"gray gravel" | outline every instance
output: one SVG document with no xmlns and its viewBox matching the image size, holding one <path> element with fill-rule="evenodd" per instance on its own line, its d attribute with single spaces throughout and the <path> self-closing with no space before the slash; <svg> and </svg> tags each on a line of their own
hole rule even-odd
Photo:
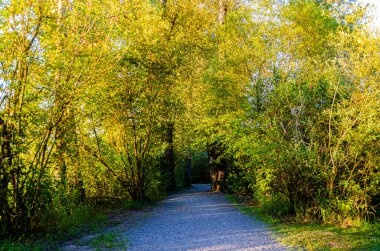
<svg viewBox="0 0 380 251">
<path fill-rule="evenodd" d="M 103 229 L 100 233 L 84 236 L 77 240 L 73 240 L 64 244 L 61 249 L 65 251 L 110 250 L 122 250 L 157 251 L 190 250 L 205 250 L 210 251 L 219 250 L 286 250 L 286 248 L 273 240 L 269 229 L 265 224 L 248 216 L 243 214 L 226 199 L 224 194 L 210 192 L 210 185 L 194 185 L 191 189 L 171 195 L 159 206 L 151 210 L 128 212 L 128 215 L 116 215 L 119 224 Z M 117 236 L 102 245 L 102 236 Z"/>
<path fill-rule="evenodd" d="M 164 201 L 162 205 L 153 211 L 151 217 L 147 218 L 137 226 L 126 232 L 129 240 L 129 250 L 145 250 L 149 251 L 158 250 L 225 250 L 286 250 L 286 248 L 275 242 L 271 237 L 270 231 L 265 224 L 248 216 L 243 214 L 226 200 L 225 195 L 218 193 L 209 192 L 211 185 L 194 185 L 190 190 L 172 195 Z"/>
</svg>

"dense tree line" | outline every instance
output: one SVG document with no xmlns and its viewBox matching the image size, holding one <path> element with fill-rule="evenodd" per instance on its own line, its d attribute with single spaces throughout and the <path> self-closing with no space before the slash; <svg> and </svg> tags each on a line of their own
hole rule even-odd
<svg viewBox="0 0 380 251">
<path fill-rule="evenodd" d="M 253 200 L 268 211 L 278 214 L 295 214 L 299 218 L 335 223 L 347 222 L 352 223 L 378 217 L 380 197 L 380 100 L 379 95 L 380 45 L 378 36 L 369 28 L 367 10 L 355 1 L 328 1 L 306 0 L 283 1 L 195 0 L 186 1 L 84 0 L 9 0 L 0 3 L 0 233 L 23 233 L 40 226 L 49 217 L 56 217 L 63 212 L 70 214 L 78 205 L 113 199 L 143 200 L 187 184 L 191 166 L 196 181 L 205 181 L 210 168 L 214 190 L 225 190 L 252 195 Z"/>
</svg>

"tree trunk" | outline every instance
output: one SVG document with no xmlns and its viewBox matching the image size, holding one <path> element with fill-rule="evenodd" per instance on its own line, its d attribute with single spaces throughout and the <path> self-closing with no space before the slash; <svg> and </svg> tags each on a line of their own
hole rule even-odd
<svg viewBox="0 0 380 251">
<path fill-rule="evenodd" d="M 10 176 L 7 171 L 12 165 L 12 159 L 13 159 L 12 155 L 11 142 L 10 143 L 11 138 L 11 134 L 8 129 L 5 121 L 0 117 L 0 140 L 1 144 L 0 161 L 0 175 L 1 179 L 0 196 L 0 215 L 1 219 L 0 224 L 1 222 L 0 234 L 1 232 L 10 233 L 12 225 L 11 224 L 11 218 L 10 211 L 8 203 L 8 195 L 9 191 L 8 189 L 8 185 L 10 181 Z"/>
<path fill-rule="evenodd" d="M 67 177 L 67 169 L 72 159 L 77 155 L 78 149 L 72 149 L 72 147 L 77 147 L 77 144 L 73 144 L 76 138 L 76 124 L 73 110 L 70 109 L 71 101 L 71 97 L 67 95 L 67 87 L 64 86 L 67 84 L 60 69 L 55 75 L 55 80 L 57 87 L 55 101 L 61 117 L 56 129 L 55 135 L 57 154 L 57 165 L 59 174 L 59 178 L 61 187 L 60 191 L 61 203 L 66 204 L 67 189 L 68 184 Z M 63 20 L 66 14 L 66 4 L 64 0 L 57 0 L 57 31 L 63 35 L 57 42 L 58 53 L 64 53 L 64 48 L 65 46 L 63 38 L 67 36 L 64 25 Z M 79 185 L 81 183 L 77 183 L 75 186 Z M 78 191 L 82 189 L 79 186 Z"/>
<path fill-rule="evenodd" d="M 173 143 L 174 129 L 174 124 L 172 121 L 168 121 L 170 122 L 167 122 L 164 128 L 164 140 L 168 147 L 166 148 L 164 158 L 161 163 L 161 170 L 163 171 L 164 177 L 166 180 L 166 188 L 165 186 L 166 191 L 174 191 L 178 188 L 177 187 L 175 176 L 175 166 L 174 147 Z M 162 4 L 163 14 L 163 18 L 165 19 L 166 12 L 167 8 L 167 0 L 160 0 L 161 6 Z M 163 46 L 167 46 L 165 45 L 163 44 Z"/>
<path fill-rule="evenodd" d="M 219 0 L 219 10 L 218 17 L 219 25 L 223 25 L 225 23 L 225 19 L 227 15 L 227 1 L 225 0 Z"/>
<path fill-rule="evenodd" d="M 207 150 L 209 161 L 210 172 L 211 180 L 211 190 L 214 191 L 225 191 L 226 167 L 227 169 L 226 161 L 220 158 L 223 151 L 222 147 L 217 143 L 216 142 L 213 144 L 208 146 Z"/>
<path fill-rule="evenodd" d="M 175 177 L 175 168 L 174 147 L 173 143 L 174 129 L 174 125 L 171 121 L 166 125 L 165 132 L 165 142 L 169 145 L 166 149 L 164 158 L 163 163 L 163 168 L 164 174 L 167 181 L 166 188 L 167 191 L 175 191 L 177 188 Z"/>
<path fill-rule="evenodd" d="M 209 146 L 207 150 L 209 159 L 210 172 L 211 180 L 211 191 L 225 191 L 226 166 L 226 162 L 223 160 L 219 160 L 223 150 L 218 142 L 214 142 L 213 144 Z M 218 21 L 220 26 L 224 25 L 227 14 L 227 0 L 218 0 L 219 11 L 218 12 Z M 220 57 L 222 51 L 219 46 L 218 50 L 218 54 Z"/>
</svg>

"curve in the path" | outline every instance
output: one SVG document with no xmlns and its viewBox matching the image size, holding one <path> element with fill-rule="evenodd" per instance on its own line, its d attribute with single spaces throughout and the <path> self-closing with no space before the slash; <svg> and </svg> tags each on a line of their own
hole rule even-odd
<svg viewBox="0 0 380 251">
<path fill-rule="evenodd" d="M 161 206 L 155 209 L 150 217 L 146 219 L 137 226 L 127 231 L 129 242 L 129 250 L 163 251 L 182 250 L 205 250 L 209 251 L 216 250 L 286 250 L 286 248 L 275 242 L 271 237 L 270 230 L 261 222 L 241 213 L 238 209 L 228 202 L 223 194 L 209 192 L 211 185 L 194 185 L 191 189 L 170 196 L 165 200 Z"/>
</svg>

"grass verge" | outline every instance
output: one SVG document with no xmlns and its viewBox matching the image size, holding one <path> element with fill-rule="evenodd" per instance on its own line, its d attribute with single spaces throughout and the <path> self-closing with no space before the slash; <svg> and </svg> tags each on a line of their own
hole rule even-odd
<svg viewBox="0 0 380 251">
<path fill-rule="evenodd" d="M 361 227 L 355 228 L 345 228 L 334 226 L 327 226 L 319 224 L 302 224 L 283 218 L 276 218 L 264 212 L 261 208 L 252 205 L 246 204 L 234 195 L 227 195 L 227 199 L 240 209 L 244 213 L 255 218 L 267 223 L 269 227 L 273 230 L 274 236 L 278 241 L 286 245 L 293 250 L 367 250 L 380 250 L 380 224 L 376 224 L 364 223 Z"/>
<path fill-rule="evenodd" d="M 87 246 L 92 248 L 96 250 L 101 250 L 112 249 L 123 250 L 127 249 L 128 245 L 128 239 L 124 236 L 120 235 L 118 232 L 112 231 L 110 232 L 104 232 L 100 233 L 93 237 L 86 240 L 80 240 L 76 242 L 77 245 L 82 246 Z"/>
<path fill-rule="evenodd" d="M 118 201 L 117 203 L 90 205 L 80 205 L 74 208 L 69 209 L 62 209 L 54 214 L 46 217 L 47 221 L 42 222 L 41 226 L 30 235 L 28 237 L 22 236 L 17 239 L 4 239 L 0 238 L 0 251 L 27 251 L 50 250 L 59 250 L 61 243 L 81 237 L 90 234 L 96 236 L 82 245 L 90 246 L 97 250 L 100 249 L 102 250 L 110 248 L 117 249 L 126 249 L 127 240 L 119 238 L 115 232 L 101 232 L 104 228 L 117 225 L 121 222 L 121 219 L 111 219 L 116 215 L 127 213 L 132 210 L 139 210 L 143 208 L 148 208 L 156 205 L 156 201 L 150 202 Z"/>
</svg>

